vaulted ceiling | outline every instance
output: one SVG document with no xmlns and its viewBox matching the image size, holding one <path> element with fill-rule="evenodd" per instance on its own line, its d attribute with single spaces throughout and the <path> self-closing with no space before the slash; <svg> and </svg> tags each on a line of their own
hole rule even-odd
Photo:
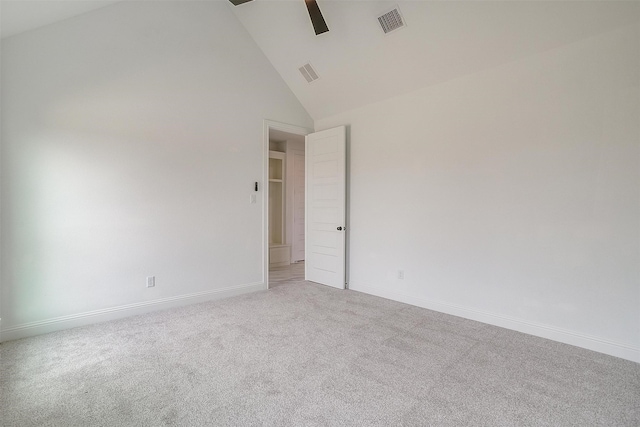
<svg viewBox="0 0 640 427">
<path fill-rule="evenodd" d="M 540 1 L 397 1 L 317 0 L 330 31 L 318 36 L 314 34 L 303 0 L 278 1 L 256 0 L 233 8 L 239 19 L 313 118 L 318 119 L 492 67 L 638 21 L 640 17 L 640 2 Z M 399 6 L 407 27 L 384 35 L 376 18 L 395 6 Z M 297 69 L 309 61 L 321 78 L 309 84 Z"/>
<path fill-rule="evenodd" d="M 66 1 L 52 0 L 0 0 L 0 36 L 3 38 L 18 34 L 91 11 L 100 8 L 107 6 L 122 0 L 98 0 L 84 1 L 70 0 Z"/>
<path fill-rule="evenodd" d="M 640 22 L 640 2 L 606 1 L 447 1 L 407 0 L 385 1 L 361 0 L 317 0 L 330 31 L 318 36 L 314 34 L 304 0 L 257 0 L 234 7 L 226 0 L 208 0 L 226 2 L 312 117 L 318 119 L 493 67 L 626 25 Z M 112 4 L 119 0 L 2 0 L 0 4 L 2 37 L 10 36 Z M 385 35 L 378 24 L 377 17 L 398 5 L 407 26 Z M 308 84 L 297 68 L 310 62 L 321 78 Z"/>
</svg>

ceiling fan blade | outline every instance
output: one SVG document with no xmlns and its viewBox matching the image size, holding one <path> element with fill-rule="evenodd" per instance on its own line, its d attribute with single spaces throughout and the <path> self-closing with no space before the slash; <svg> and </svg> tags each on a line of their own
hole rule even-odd
<svg viewBox="0 0 640 427">
<path fill-rule="evenodd" d="M 316 0 L 304 0 L 307 7 L 316 35 L 318 35 L 329 31 L 328 27 L 323 17 L 319 7 Z"/>
<path fill-rule="evenodd" d="M 230 0 L 230 1 L 233 5 L 237 6 L 239 5 L 253 0 Z"/>
</svg>

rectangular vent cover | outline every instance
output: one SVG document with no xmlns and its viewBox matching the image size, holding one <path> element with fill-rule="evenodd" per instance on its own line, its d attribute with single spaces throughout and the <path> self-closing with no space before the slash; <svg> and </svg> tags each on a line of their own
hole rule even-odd
<svg viewBox="0 0 640 427">
<path fill-rule="evenodd" d="M 299 68 L 299 70 L 308 83 L 310 83 L 318 79 L 319 79 L 319 77 L 315 70 L 312 67 L 310 63 L 308 63 Z"/>
<path fill-rule="evenodd" d="M 385 34 L 403 27 L 405 26 L 405 24 L 401 14 L 400 13 L 399 8 L 396 7 L 390 11 L 378 17 L 378 20 Z"/>
</svg>

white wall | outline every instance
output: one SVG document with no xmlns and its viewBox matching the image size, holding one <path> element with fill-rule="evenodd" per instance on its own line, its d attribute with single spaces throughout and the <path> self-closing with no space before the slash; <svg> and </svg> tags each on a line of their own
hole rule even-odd
<svg viewBox="0 0 640 427">
<path fill-rule="evenodd" d="M 248 203 L 254 182 L 262 179 L 263 118 L 310 127 L 311 119 L 232 13 L 227 2 L 124 2 L 2 41 L 2 316 L 3 340 L 170 305 L 262 288 L 262 194 L 257 204 Z M 156 275 L 156 288 L 146 289 L 144 277 Z"/>
<path fill-rule="evenodd" d="M 640 27 L 635 24 L 478 73 L 315 122 L 317 131 L 343 124 L 350 125 L 351 165 L 350 204 L 350 288 L 460 315 L 640 361 Z M 405 270 L 405 280 L 397 279 L 397 270 Z"/>
<path fill-rule="evenodd" d="M 303 241 L 304 237 L 304 229 L 303 224 L 298 224 L 297 231 L 294 226 L 296 211 L 294 205 L 296 201 L 303 204 L 305 203 L 299 199 L 304 199 L 304 172 L 298 172 L 302 175 L 302 181 L 296 178 L 296 170 L 295 172 L 296 160 L 300 163 L 300 159 L 304 159 L 305 147 L 304 137 L 301 136 L 298 138 L 286 141 L 286 179 L 285 183 L 286 195 L 286 243 L 291 246 L 291 263 L 301 260 L 295 256 L 300 255 L 300 251 L 298 254 L 294 253 L 294 249 L 304 245 Z M 294 198 L 294 193 L 297 186 L 298 192 L 302 191 L 302 194 L 298 194 L 298 199 Z M 298 212 L 299 217 L 302 214 Z"/>
</svg>

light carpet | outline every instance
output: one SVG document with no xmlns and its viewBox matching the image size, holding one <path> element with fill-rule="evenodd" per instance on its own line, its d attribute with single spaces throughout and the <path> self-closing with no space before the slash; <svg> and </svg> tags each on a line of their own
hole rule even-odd
<svg viewBox="0 0 640 427">
<path fill-rule="evenodd" d="M 352 291 L 342 291 L 302 281 L 281 284 L 270 290 L 0 344 L 0 426 L 466 426 L 640 426 L 640 364 L 590 351 Z"/>
</svg>

